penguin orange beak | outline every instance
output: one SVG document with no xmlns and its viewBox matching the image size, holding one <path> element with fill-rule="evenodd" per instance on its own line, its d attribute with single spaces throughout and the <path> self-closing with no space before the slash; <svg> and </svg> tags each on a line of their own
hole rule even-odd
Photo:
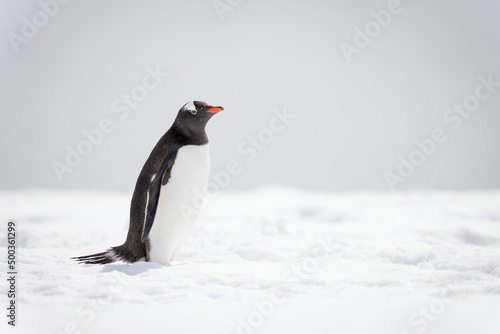
<svg viewBox="0 0 500 334">
<path fill-rule="evenodd" d="M 217 113 L 223 110 L 224 110 L 224 108 L 219 106 L 217 107 L 213 107 L 207 110 L 207 112 L 213 113 Z"/>
</svg>

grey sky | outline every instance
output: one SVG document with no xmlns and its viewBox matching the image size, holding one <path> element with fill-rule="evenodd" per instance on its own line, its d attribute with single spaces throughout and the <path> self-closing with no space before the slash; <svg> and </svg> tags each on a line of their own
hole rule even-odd
<svg viewBox="0 0 500 334">
<path fill-rule="evenodd" d="M 35 15 L 44 22 L 38 2 L 6 0 L 1 4 L 0 81 L 1 111 L 0 134 L 0 189 L 33 187 L 78 188 L 131 191 L 142 166 L 157 140 L 170 126 L 179 108 L 188 101 L 197 100 L 224 106 L 225 110 L 210 121 L 207 130 L 211 143 L 212 167 L 213 172 L 224 170 L 229 161 L 237 161 L 242 171 L 231 178 L 227 189 L 247 189 L 266 184 L 279 184 L 319 190 L 386 190 L 390 188 L 385 176 L 388 172 L 398 175 L 401 159 L 420 158 L 416 141 L 426 142 L 435 129 L 441 129 L 446 140 L 433 148 L 396 189 L 464 189 L 500 187 L 500 86 L 496 88 L 474 108 L 474 96 L 481 77 L 500 82 L 499 4 L 492 0 L 470 1 L 401 1 L 390 19 L 384 15 L 395 4 L 388 1 L 244 1 L 218 12 L 213 1 L 72 1 L 59 7 L 42 27 L 16 49 L 9 40 L 14 35 L 23 36 L 24 16 L 32 23 Z M 54 162 L 66 165 L 68 149 L 89 149 L 83 141 L 90 142 L 83 132 L 98 128 L 106 119 L 110 121 L 101 140 L 97 134 L 88 155 L 60 181 L 53 169 Z M 342 42 L 355 47 L 356 29 L 371 28 L 368 44 L 347 60 L 341 49 Z M 461 103 L 471 103 L 471 112 L 446 111 Z M 285 111 L 295 116 L 284 122 L 274 118 Z M 169 75 L 150 76 L 156 70 Z M 127 104 L 123 97 L 128 95 L 133 97 Z"/>
</svg>

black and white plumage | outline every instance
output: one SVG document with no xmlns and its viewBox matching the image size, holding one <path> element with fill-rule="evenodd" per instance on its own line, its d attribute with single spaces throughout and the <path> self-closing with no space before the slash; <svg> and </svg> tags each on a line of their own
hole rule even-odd
<svg viewBox="0 0 500 334">
<path fill-rule="evenodd" d="M 199 203 L 194 202 L 199 193 L 204 194 L 208 180 L 210 167 L 208 138 L 205 131 L 205 127 L 209 119 L 224 108 L 211 106 L 202 101 L 194 101 L 186 104 L 180 109 L 172 126 L 162 137 L 156 145 L 144 165 L 140 173 L 136 184 L 131 203 L 129 228 L 126 241 L 123 245 L 114 247 L 104 252 L 74 258 L 80 263 L 91 264 L 106 264 L 121 260 L 130 263 L 143 260 L 169 265 L 182 245 L 197 219 L 199 211 Z"/>
</svg>

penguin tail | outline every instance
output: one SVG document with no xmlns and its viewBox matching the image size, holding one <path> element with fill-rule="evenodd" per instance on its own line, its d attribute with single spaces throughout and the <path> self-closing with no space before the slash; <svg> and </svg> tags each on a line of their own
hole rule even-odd
<svg viewBox="0 0 500 334">
<path fill-rule="evenodd" d="M 70 258 L 74 259 L 81 264 L 107 264 L 122 260 L 123 261 L 129 262 L 123 255 L 123 249 L 122 251 L 123 246 L 119 246 L 115 247 L 112 247 L 106 251 L 89 255 L 82 256 Z"/>
</svg>

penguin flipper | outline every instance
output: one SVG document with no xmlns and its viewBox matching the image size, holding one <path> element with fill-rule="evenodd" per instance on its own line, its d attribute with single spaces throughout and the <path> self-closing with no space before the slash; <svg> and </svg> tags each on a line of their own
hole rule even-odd
<svg viewBox="0 0 500 334">
<path fill-rule="evenodd" d="M 174 163 L 176 155 L 176 152 L 173 152 L 167 156 L 163 162 L 159 173 L 156 174 L 149 187 L 147 195 L 148 195 L 148 200 L 146 204 L 146 211 L 143 231 L 141 239 L 144 242 L 150 232 L 154 222 L 156 214 L 162 183 L 165 184 L 170 177 L 170 173 Z"/>
</svg>

